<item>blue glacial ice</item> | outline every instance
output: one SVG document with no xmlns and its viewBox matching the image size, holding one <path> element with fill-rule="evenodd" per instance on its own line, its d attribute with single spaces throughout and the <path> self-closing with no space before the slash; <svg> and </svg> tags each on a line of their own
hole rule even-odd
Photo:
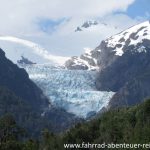
<svg viewBox="0 0 150 150">
<path fill-rule="evenodd" d="M 108 105 L 109 101 L 114 94 L 114 92 L 109 91 L 97 91 L 95 85 L 96 71 L 74 70 L 70 70 L 58 68 L 54 68 L 48 65 L 33 65 L 31 66 L 26 66 L 25 68 L 28 73 L 30 78 L 40 87 L 48 98 L 50 98 L 50 102 L 55 106 L 60 107 L 64 109 L 68 112 L 70 112 L 80 117 L 86 118 L 90 113 L 96 113 Z"/>
</svg>

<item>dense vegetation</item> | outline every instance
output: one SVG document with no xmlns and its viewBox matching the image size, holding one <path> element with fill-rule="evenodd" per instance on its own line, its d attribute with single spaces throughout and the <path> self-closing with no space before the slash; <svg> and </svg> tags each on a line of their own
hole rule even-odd
<svg viewBox="0 0 150 150">
<path fill-rule="evenodd" d="M 87 142 L 94 143 L 112 143 L 110 142 L 117 143 L 149 143 L 150 141 L 150 100 L 147 100 L 142 104 L 129 108 L 125 108 L 113 110 L 105 113 L 100 117 L 87 123 L 83 124 L 78 124 L 63 136 L 63 140 L 65 140 L 65 143 L 81 143 L 84 141 L 86 144 Z"/>
<path fill-rule="evenodd" d="M 33 109 L 31 105 L 30 106 L 28 102 L 26 102 L 17 96 L 11 91 L 8 89 L 4 87 L 0 86 L 0 116 L 4 116 L 6 114 L 11 114 L 16 121 L 18 125 L 24 128 L 28 131 L 29 135 L 30 136 L 34 136 L 34 137 L 40 134 L 40 131 L 45 127 L 47 127 L 48 129 L 52 129 L 51 124 L 46 118 L 42 117 L 41 118 L 41 114 Z"/>
<path fill-rule="evenodd" d="M 81 142 L 90 143 L 125 143 L 150 143 L 150 100 L 148 100 L 143 103 L 134 107 L 112 110 L 103 114 L 102 116 L 95 119 L 91 121 L 84 123 L 77 124 L 76 126 L 65 133 L 60 135 L 55 135 L 47 130 L 45 129 L 41 134 L 41 138 L 39 138 L 39 141 L 31 139 L 26 139 L 26 132 L 17 125 L 15 121 L 11 116 L 7 115 L 0 119 L 0 149 L 3 150 L 59 150 L 64 149 L 63 143 L 83 143 Z"/>
<path fill-rule="evenodd" d="M 1 48 L 0 50 L 0 86 L 6 87 L 10 90 L 17 96 L 19 97 L 26 102 L 28 102 L 32 107 L 33 110 L 34 108 L 37 112 L 38 111 L 42 112 L 44 108 L 45 108 L 49 105 L 49 101 L 48 100 L 43 94 L 43 93 L 39 87 L 29 79 L 29 77 L 27 73 L 24 69 L 20 68 L 15 64 L 13 64 L 10 60 L 5 57 L 5 54 L 3 50 Z"/>
<path fill-rule="evenodd" d="M 35 137 L 39 136 L 43 128 L 47 128 L 52 130 L 54 132 L 60 132 L 65 130 L 77 122 L 81 120 L 78 118 L 73 114 L 69 113 L 62 109 L 54 107 L 50 104 L 50 100 L 46 98 L 40 88 L 34 83 L 30 80 L 28 75 L 26 71 L 24 69 L 20 68 L 15 64 L 13 64 L 10 60 L 6 58 L 5 53 L 0 47 L 0 117 L 6 114 L 11 114 L 19 125 L 27 130 L 30 136 Z"/>
<path fill-rule="evenodd" d="M 19 97 L 17 96 L 11 91 L 5 87 L 0 86 L 0 117 L 5 115 L 6 114 L 12 114 L 10 115 L 14 118 L 18 125 L 27 130 L 29 138 L 30 137 L 34 137 L 38 138 L 43 128 L 46 128 L 54 132 L 59 132 L 68 128 L 72 125 L 71 124 L 81 121 L 82 120 L 75 119 L 74 118 L 74 116 L 75 115 L 70 114 L 65 111 L 61 109 L 53 108 L 50 109 L 48 113 L 43 116 L 41 113 L 33 109 L 33 107 L 27 102 L 23 100 Z M 74 120 L 74 122 L 73 123 L 73 118 Z"/>
</svg>

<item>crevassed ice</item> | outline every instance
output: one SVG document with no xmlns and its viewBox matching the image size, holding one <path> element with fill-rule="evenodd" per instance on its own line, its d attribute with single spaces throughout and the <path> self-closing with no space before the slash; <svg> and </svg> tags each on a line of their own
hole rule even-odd
<svg viewBox="0 0 150 150">
<path fill-rule="evenodd" d="M 46 65 L 35 65 L 26 67 L 25 68 L 28 73 L 30 78 L 39 86 L 50 99 L 53 105 L 63 108 L 67 111 L 73 113 L 78 116 L 86 118 L 90 113 L 99 111 L 104 107 L 106 107 L 110 99 L 114 94 L 114 92 L 101 91 L 97 91 L 95 87 L 95 82 L 96 72 L 92 71 L 78 70 L 71 70 L 61 69 L 51 68 L 50 66 Z"/>
</svg>

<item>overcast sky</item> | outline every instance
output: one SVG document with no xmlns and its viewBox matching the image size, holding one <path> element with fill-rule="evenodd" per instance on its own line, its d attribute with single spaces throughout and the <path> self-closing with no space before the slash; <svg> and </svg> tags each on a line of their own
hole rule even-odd
<svg viewBox="0 0 150 150">
<path fill-rule="evenodd" d="M 38 43 L 43 47 L 47 49 L 50 53 L 55 54 L 66 56 L 77 55 L 81 54 L 86 48 L 94 49 L 100 42 L 102 40 L 120 31 L 138 23 L 146 20 L 150 19 L 150 9 L 147 7 L 150 6 L 150 0 L 0 0 L 1 3 L 0 8 L 0 17 L 1 21 L 0 26 L 0 36 L 9 35 L 29 40 Z M 74 32 L 77 26 L 81 26 L 85 20 L 97 20 L 108 24 L 106 27 L 101 25 L 89 29 L 82 32 Z M 11 48 L 10 42 L 8 47 Z"/>
</svg>

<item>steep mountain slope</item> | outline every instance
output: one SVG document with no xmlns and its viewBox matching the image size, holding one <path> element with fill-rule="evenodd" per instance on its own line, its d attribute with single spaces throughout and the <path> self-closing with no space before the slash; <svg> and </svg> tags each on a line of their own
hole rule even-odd
<svg viewBox="0 0 150 150">
<path fill-rule="evenodd" d="M 16 119 L 17 123 L 28 131 L 30 136 L 38 136 L 43 128 L 47 126 L 48 127 L 50 131 L 52 128 L 52 126 L 49 120 L 41 116 L 40 112 L 34 110 L 32 106 L 29 103 L 17 96 L 11 91 L 5 87 L 0 86 L 0 117 L 3 116 L 7 114 L 11 115 Z"/>
<path fill-rule="evenodd" d="M 33 108 L 29 103 L 17 96 L 11 91 L 5 87 L 0 86 L 0 117 L 8 114 L 14 117 L 18 124 L 27 130 L 29 138 L 30 137 L 38 137 L 43 129 L 46 128 L 53 132 L 59 132 L 63 131 L 67 129 L 81 120 L 77 118 L 73 115 L 68 113 L 62 109 L 60 109 L 53 107 L 47 111 L 44 116 L 40 114 L 42 113 L 41 112 L 36 110 L 36 112 Z"/>
<path fill-rule="evenodd" d="M 101 70 L 98 76 L 96 84 L 98 89 L 103 90 L 111 90 L 117 92 L 112 99 L 110 103 L 110 107 L 118 106 L 122 106 L 133 105 L 140 102 L 142 98 L 143 99 L 150 96 L 150 92 L 148 90 L 150 81 L 148 76 L 150 71 L 150 22 L 149 21 L 142 23 L 132 27 L 102 42 L 100 46 L 97 48 L 101 49 L 101 54 L 98 61 Z M 136 101 L 133 100 L 136 99 Z"/>
<path fill-rule="evenodd" d="M 143 73 L 139 76 L 133 79 L 128 82 L 120 89 L 119 90 L 114 96 L 111 100 L 109 105 L 112 109 L 113 108 L 121 106 L 129 106 L 137 104 L 142 102 L 143 99 L 146 99 L 150 97 L 150 71 Z M 136 97 L 136 101 L 135 99 Z"/>
<path fill-rule="evenodd" d="M 36 84 L 30 80 L 28 75 L 26 71 L 25 70 L 20 68 L 5 57 L 5 53 L 0 49 L 0 86 L 3 88 L 0 88 L 0 116 L 5 114 L 6 113 L 11 113 L 17 120 L 20 124 L 24 126 L 34 135 L 38 133 L 39 134 L 43 128 L 48 128 L 53 131 L 55 132 L 59 132 L 68 128 L 79 120 L 76 116 L 70 113 L 68 113 L 64 110 L 59 108 L 56 108 L 51 105 L 50 99 L 47 99 L 40 88 L 38 88 Z"/>
<path fill-rule="evenodd" d="M 27 101 L 32 105 L 34 109 L 43 110 L 49 105 L 48 99 L 44 96 L 41 90 L 29 79 L 28 75 L 24 69 L 19 69 L 18 67 L 5 57 L 5 53 L 0 48 L 0 85 L 3 86 L 4 86 L 11 90 L 17 95 L 23 99 Z"/>
<path fill-rule="evenodd" d="M 145 22 L 137 25 L 136 25 L 124 31 L 101 42 L 101 44 L 93 50 L 89 51 L 87 51 L 79 57 L 73 57 L 66 62 L 66 67 L 69 69 L 79 69 L 77 68 L 86 69 L 84 70 L 89 69 L 89 70 L 94 67 L 95 69 L 98 68 L 101 70 L 102 69 L 108 66 L 117 59 L 121 56 L 126 52 L 128 51 L 131 53 L 139 53 L 146 52 L 145 48 L 149 47 L 150 33 L 150 22 L 148 21 Z"/>
</svg>

